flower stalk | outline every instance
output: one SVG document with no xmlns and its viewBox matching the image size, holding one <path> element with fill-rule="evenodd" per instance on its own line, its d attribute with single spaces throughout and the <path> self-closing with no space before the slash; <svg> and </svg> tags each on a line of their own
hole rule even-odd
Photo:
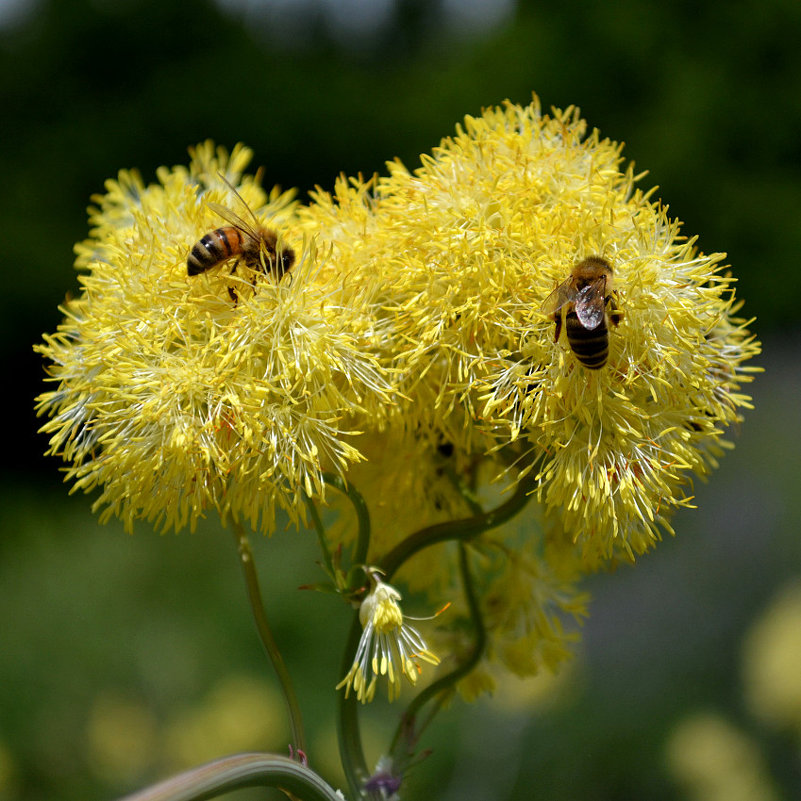
<svg viewBox="0 0 801 801">
<path fill-rule="evenodd" d="M 455 691 L 456 684 L 476 667 L 483 655 L 487 641 L 487 635 L 469 565 L 468 546 L 462 541 L 458 542 L 459 555 L 459 568 L 467 607 L 475 638 L 472 651 L 465 660 L 450 672 L 434 681 L 420 692 L 410 703 L 402 716 L 392 740 L 389 752 L 396 767 L 401 766 L 413 757 L 413 750 L 422 734 L 451 693 Z M 435 704 L 423 722 L 415 728 L 415 723 L 419 713 L 428 702 L 434 700 Z"/>
<path fill-rule="evenodd" d="M 389 580 L 404 562 L 420 551 L 439 543 L 454 540 L 467 542 L 494 528 L 499 527 L 517 515 L 529 502 L 531 494 L 536 488 L 536 482 L 527 476 L 520 479 L 511 496 L 496 508 L 467 518 L 431 525 L 408 536 L 380 560 L 378 567 Z"/>
<path fill-rule="evenodd" d="M 325 531 L 320 514 L 314 501 L 310 498 L 306 496 L 305 501 L 318 541 L 325 571 L 338 587 L 338 577 L 332 557 L 330 547 L 325 535 Z"/>
<path fill-rule="evenodd" d="M 305 753 L 305 739 L 301 711 L 290 675 L 276 643 L 266 614 L 252 552 L 248 537 L 241 524 L 234 520 L 232 527 L 238 550 L 239 560 L 246 583 L 248 598 L 258 634 L 267 655 L 275 671 L 286 703 L 295 753 Z"/>
<path fill-rule="evenodd" d="M 338 726 L 337 731 L 340 757 L 351 797 L 355 801 L 365 798 L 364 783 L 369 773 L 362 743 L 358 710 L 359 705 L 355 694 L 339 693 L 337 707 Z M 349 670 L 362 633 L 358 610 L 356 610 L 346 640 L 339 675 L 344 675 Z"/>
<path fill-rule="evenodd" d="M 304 765 L 290 758 L 270 754 L 244 753 L 223 758 L 191 769 L 126 797 L 119 801 L 201 801 L 247 787 L 275 787 L 303 801 L 342 801 L 342 795 L 334 790 L 316 773 Z"/>
<path fill-rule="evenodd" d="M 341 476 L 331 473 L 323 473 L 323 479 L 325 484 L 334 488 L 348 497 L 354 509 L 357 519 L 357 543 L 353 554 L 352 567 L 365 565 L 369 548 L 371 531 L 369 511 L 364 498 L 351 483 L 345 481 Z"/>
</svg>

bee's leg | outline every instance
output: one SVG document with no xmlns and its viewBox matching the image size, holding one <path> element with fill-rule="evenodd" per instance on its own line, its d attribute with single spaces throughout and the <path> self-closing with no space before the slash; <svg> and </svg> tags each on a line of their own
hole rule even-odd
<svg viewBox="0 0 801 801">
<path fill-rule="evenodd" d="M 554 314 L 555 327 L 555 331 L 554 342 L 558 342 L 561 330 L 562 324 L 562 313 L 558 312 Z"/>
<path fill-rule="evenodd" d="M 239 305 L 238 304 L 238 296 L 234 287 L 228 285 L 228 292 L 235 306 Z M 235 275 L 237 266 L 239 264 L 239 260 L 236 260 L 233 265 L 231 269 L 230 275 Z"/>
<path fill-rule="evenodd" d="M 620 323 L 624 315 L 617 305 L 617 293 L 614 292 L 608 296 L 607 301 L 610 309 L 609 318 L 612 323 L 616 326 Z"/>
</svg>

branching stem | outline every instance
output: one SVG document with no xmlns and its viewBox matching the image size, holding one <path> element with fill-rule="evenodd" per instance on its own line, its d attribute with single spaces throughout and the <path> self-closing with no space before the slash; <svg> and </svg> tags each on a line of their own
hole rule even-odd
<svg viewBox="0 0 801 801">
<path fill-rule="evenodd" d="M 383 573 L 388 582 L 400 566 L 418 552 L 430 546 L 441 542 L 453 540 L 468 542 L 485 532 L 501 525 L 513 517 L 525 507 L 535 486 L 534 479 L 526 477 L 520 480 L 510 498 L 494 509 L 466 518 L 432 525 L 415 532 L 402 541 L 394 548 L 377 564 Z"/>
</svg>

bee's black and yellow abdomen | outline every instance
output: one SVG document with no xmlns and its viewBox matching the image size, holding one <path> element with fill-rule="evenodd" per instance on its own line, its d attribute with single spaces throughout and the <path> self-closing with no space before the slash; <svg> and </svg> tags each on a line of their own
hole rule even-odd
<svg viewBox="0 0 801 801">
<path fill-rule="evenodd" d="M 198 275 L 241 253 L 243 236 L 237 228 L 230 226 L 226 226 L 212 231 L 203 236 L 193 247 L 187 259 L 187 269 L 190 276 Z"/>
<path fill-rule="evenodd" d="M 588 329 L 583 326 L 576 315 L 575 311 L 571 310 L 566 314 L 565 323 L 566 335 L 571 349 L 581 364 L 589 369 L 600 369 L 606 364 L 609 352 L 609 344 L 608 329 L 604 318 L 595 329 Z"/>
</svg>

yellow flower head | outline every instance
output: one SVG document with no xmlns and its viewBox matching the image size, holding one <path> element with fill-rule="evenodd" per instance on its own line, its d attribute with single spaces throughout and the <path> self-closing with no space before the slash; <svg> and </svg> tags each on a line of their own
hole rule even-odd
<svg viewBox="0 0 801 801">
<path fill-rule="evenodd" d="M 740 387 L 751 378 L 745 364 L 760 348 L 738 317 L 731 277 L 723 272 L 723 254 L 703 255 L 661 205 L 636 188 L 633 166 L 623 164 L 620 145 L 589 131 L 575 109 L 543 115 L 536 101 L 526 108 L 509 103 L 467 120 L 412 172 L 396 161 L 371 195 L 365 182 L 352 181 L 333 212 L 334 198 L 319 197 L 318 207 L 303 211 L 327 230 L 348 231 L 348 243 L 338 245 L 334 255 L 352 287 L 369 285 L 378 355 L 394 372 L 406 398 L 401 422 L 408 431 L 446 431 L 458 448 L 487 453 L 500 448 L 533 471 L 557 537 L 574 544 L 589 567 L 616 556 L 629 558 L 648 549 L 668 526 L 671 511 L 690 502 L 685 489 L 693 473 L 702 475 L 716 464 L 725 430 L 750 403 Z M 609 266 L 587 289 L 570 278 L 581 263 Z"/>
<path fill-rule="evenodd" d="M 241 176 L 251 154 L 241 147 L 229 154 L 206 143 L 193 152 L 190 168 L 159 169 L 159 184 L 145 186 L 135 173 L 121 173 L 91 211 L 92 236 L 77 247 L 83 292 L 65 305 L 66 320 L 39 350 L 53 362 L 48 371 L 57 388 L 39 397 L 39 411 L 53 418 L 42 428 L 51 435 L 50 450 L 68 461 L 67 475 L 81 490 L 102 489 L 95 505 L 121 517 L 129 528 L 138 517 L 177 529 L 194 524 L 207 507 L 271 530 L 276 506 L 297 517 L 303 495 L 321 493 L 323 470 L 342 471 L 361 456 L 347 439 L 359 431 L 361 415 L 380 414 L 388 399 L 388 383 L 363 342 L 360 319 L 339 303 L 330 284 L 319 277 L 321 257 L 312 238 L 303 237 L 295 224 L 292 197 L 275 190 L 267 197 L 253 178 Z M 277 233 L 276 253 L 292 249 L 297 258 L 288 278 L 271 273 L 263 251 L 254 263 L 226 258 L 195 275 L 188 275 L 187 256 L 203 235 L 229 224 L 230 211 L 246 222 L 252 210 L 260 224 Z"/>
<path fill-rule="evenodd" d="M 399 696 L 403 675 L 412 684 L 416 683 L 422 661 L 436 666 L 441 661 L 428 647 L 418 631 L 406 622 L 400 607 L 401 594 L 392 586 L 381 581 L 373 569 L 367 572 L 371 583 L 371 590 L 362 602 L 359 611 L 359 617 L 363 630 L 352 667 L 348 673 L 338 685 L 337 689 L 344 687 L 347 696 L 352 686 L 360 701 L 365 703 L 373 699 L 379 677 L 386 676 L 388 683 L 388 694 L 390 702 Z"/>
</svg>

